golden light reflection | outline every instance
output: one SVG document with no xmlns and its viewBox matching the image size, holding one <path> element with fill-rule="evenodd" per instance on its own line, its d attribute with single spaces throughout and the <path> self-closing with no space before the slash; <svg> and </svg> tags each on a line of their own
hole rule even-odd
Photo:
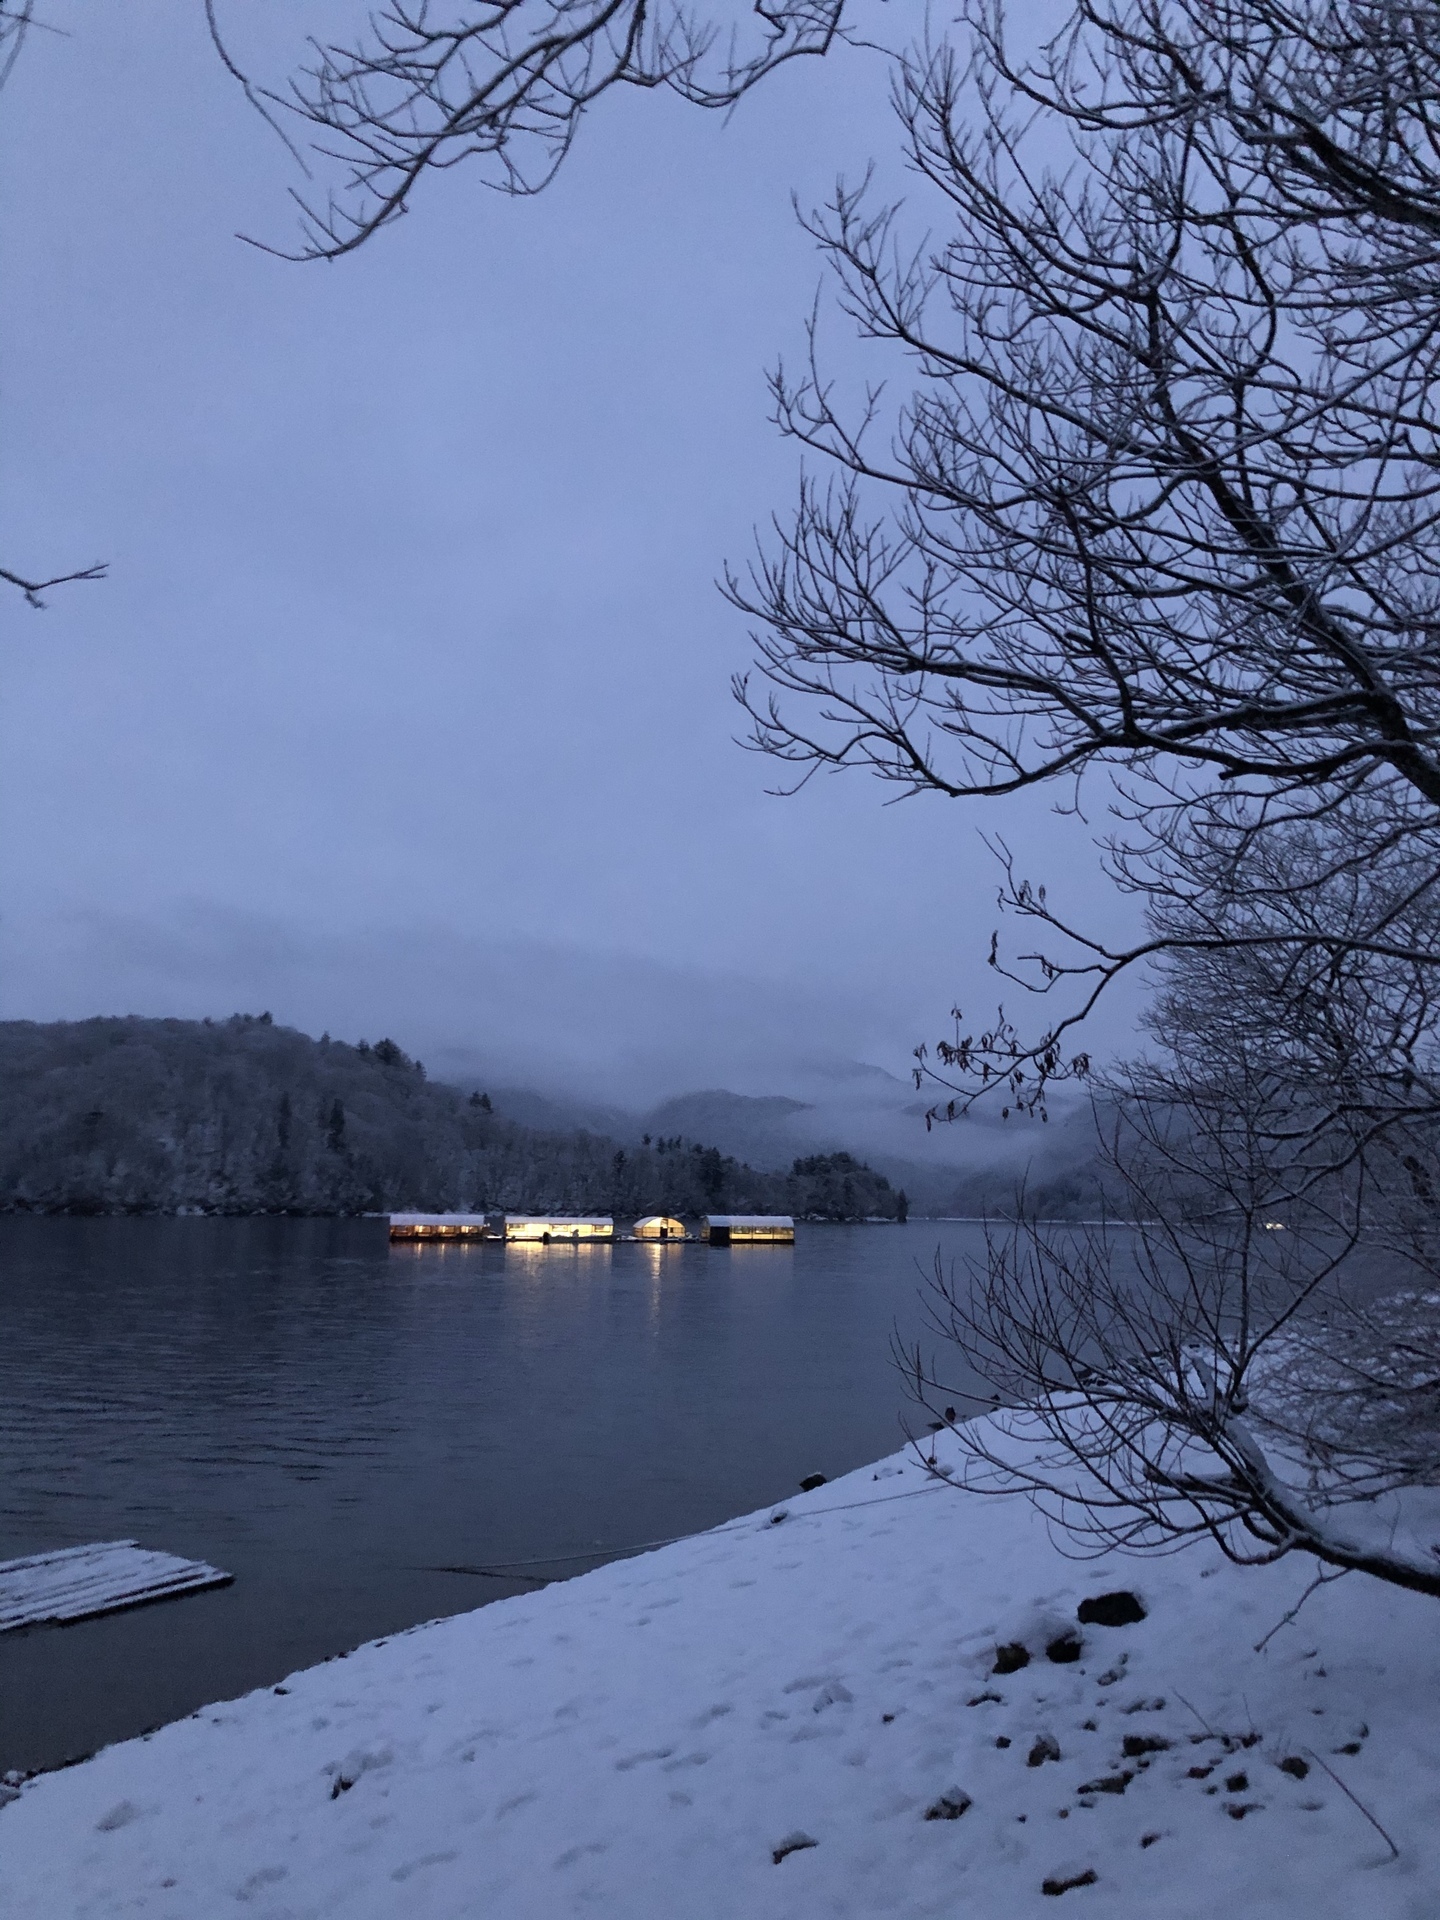
<svg viewBox="0 0 1440 1920">
<path fill-rule="evenodd" d="M 598 1239 L 588 1241 L 553 1241 L 548 1245 L 539 1241 L 505 1241 L 504 1256 L 506 1268 L 526 1280 L 539 1279 L 548 1273 L 553 1274 L 557 1267 L 583 1270 L 588 1274 L 597 1274 L 611 1264 L 614 1242 Z"/>
</svg>

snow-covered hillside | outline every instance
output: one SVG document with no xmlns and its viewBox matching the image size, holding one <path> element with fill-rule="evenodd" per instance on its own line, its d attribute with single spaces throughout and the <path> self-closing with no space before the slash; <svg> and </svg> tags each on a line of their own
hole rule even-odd
<svg viewBox="0 0 1440 1920">
<path fill-rule="evenodd" d="M 29 1784 L 0 1814 L 0 1910 L 11 1920 L 90 1920 L 117 1914 L 198 1920 L 234 1911 L 274 1919 L 543 1920 L 597 1913 L 618 1920 L 819 1920 L 819 1916 L 973 1916 L 1010 1920 L 1057 1911 L 1107 1920 L 1269 1920 L 1429 1920 L 1440 1908 L 1440 1614 L 1433 1603 L 1351 1576 L 1323 1589 L 1256 1651 L 1313 1577 L 1309 1562 L 1240 1573 L 1209 1548 L 1166 1560 L 1067 1560 L 1026 1503 L 957 1493 L 902 1455 L 770 1511 L 570 1582 L 383 1642 Z M 1137 1595 L 1146 1617 L 1121 1626 L 1078 1622 L 1080 1603 L 1120 1591 Z"/>
</svg>

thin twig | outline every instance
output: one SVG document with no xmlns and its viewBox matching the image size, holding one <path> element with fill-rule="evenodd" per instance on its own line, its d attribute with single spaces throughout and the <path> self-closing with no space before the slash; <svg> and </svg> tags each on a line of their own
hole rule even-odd
<svg viewBox="0 0 1440 1920">
<path fill-rule="evenodd" d="M 1303 1749 L 1319 1765 L 1383 1838 L 1391 1850 L 1392 1857 L 1399 1858 L 1400 1850 L 1383 1826 L 1339 1776 L 1312 1748 Z"/>
<path fill-rule="evenodd" d="M 1284 1614 L 1254 1648 L 1257 1653 L 1264 1650 L 1268 1643 L 1284 1626 L 1293 1622 L 1308 1599 L 1319 1588 L 1343 1577 L 1353 1569 L 1342 1568 L 1329 1572 L 1321 1571 L 1305 1590 L 1292 1608 Z"/>
<path fill-rule="evenodd" d="M 36 582 L 0 566 L 0 580 L 17 588 L 31 607 L 42 610 L 46 604 L 40 596 L 46 591 L 57 586 L 78 582 L 104 579 L 108 571 L 108 563 L 99 563 L 88 568 Z"/>
<path fill-rule="evenodd" d="M 1174 1689 L 1175 1696 L 1194 1716 L 1210 1737 L 1216 1737 L 1214 1730 L 1199 1712 L 1197 1708 L 1177 1689 Z"/>
</svg>

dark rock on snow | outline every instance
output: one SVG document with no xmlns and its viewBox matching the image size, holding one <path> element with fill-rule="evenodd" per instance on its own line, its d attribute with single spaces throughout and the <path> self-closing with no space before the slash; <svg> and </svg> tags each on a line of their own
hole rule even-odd
<svg viewBox="0 0 1440 1920">
<path fill-rule="evenodd" d="M 1057 1896 L 1071 1889 L 1096 1883 L 1098 1876 L 1093 1868 L 1088 1868 L 1076 1874 L 1049 1876 L 1042 1883 L 1042 1894 Z"/>
<path fill-rule="evenodd" d="M 957 1820 L 973 1805 L 971 1797 L 958 1787 L 952 1787 L 927 1808 L 924 1815 L 925 1820 Z"/>
<path fill-rule="evenodd" d="M 1139 1623 L 1147 1617 L 1146 1609 L 1133 1592 L 1121 1590 L 1090 1597 L 1081 1602 L 1077 1610 L 1077 1618 L 1082 1625 L 1098 1625 L 1115 1628 Z"/>
<path fill-rule="evenodd" d="M 1029 1651 L 1023 1644 L 1016 1642 L 997 1646 L 993 1674 L 1006 1675 L 1019 1671 L 1028 1665 L 1031 1657 Z"/>
<path fill-rule="evenodd" d="M 1072 1663 L 1079 1660 L 1082 1653 L 1082 1640 L 1072 1631 L 1068 1630 L 1046 1645 L 1046 1657 L 1053 1663 Z"/>
</svg>

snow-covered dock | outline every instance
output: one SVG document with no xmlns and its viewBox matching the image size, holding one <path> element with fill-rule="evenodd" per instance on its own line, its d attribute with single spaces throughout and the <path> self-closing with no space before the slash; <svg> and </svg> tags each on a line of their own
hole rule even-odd
<svg viewBox="0 0 1440 1920">
<path fill-rule="evenodd" d="M 1434 1602 L 1353 1575 L 1316 1591 L 1293 1621 L 1280 1624 L 1313 1578 L 1312 1562 L 1238 1571 L 1209 1546 L 1168 1560 L 1070 1559 L 1023 1501 L 959 1494 L 902 1455 L 701 1536 L 369 1647 L 25 1785 L 0 1815 L 0 1910 L 8 1920 L 185 1920 L 237 1911 L 265 1920 L 575 1920 L 594 1914 L 625 1920 L 1043 1920 L 1215 1920 L 1428 1920 L 1440 1910 L 1440 1646 Z"/>
<path fill-rule="evenodd" d="M 0 1563 L 0 1632 L 32 1625 L 75 1621 L 229 1583 L 233 1576 L 205 1563 L 142 1548 L 133 1539 L 77 1546 Z"/>
</svg>

